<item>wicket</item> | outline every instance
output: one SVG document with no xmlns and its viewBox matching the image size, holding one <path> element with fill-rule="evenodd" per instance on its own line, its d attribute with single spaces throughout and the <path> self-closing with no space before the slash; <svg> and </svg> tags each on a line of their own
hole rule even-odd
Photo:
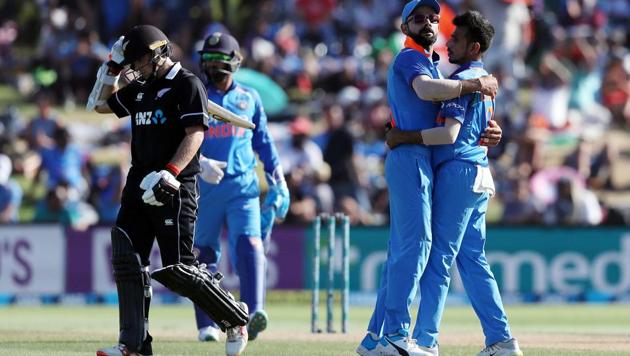
<svg viewBox="0 0 630 356">
<path fill-rule="evenodd" d="M 312 333 L 320 333 L 323 331 L 318 326 L 319 318 L 320 260 L 320 252 L 321 230 L 322 224 L 328 222 L 328 244 L 327 249 L 328 265 L 327 276 L 328 274 L 327 295 L 327 323 L 326 332 L 334 334 L 333 321 L 334 294 L 336 237 L 337 221 L 342 227 L 342 245 L 341 243 L 342 262 L 341 327 L 342 333 L 347 333 L 348 327 L 349 295 L 349 258 L 350 236 L 350 224 L 349 217 L 342 213 L 336 213 L 332 215 L 323 213 L 317 216 L 313 225 L 314 232 L 313 275 L 311 329 Z"/>
</svg>

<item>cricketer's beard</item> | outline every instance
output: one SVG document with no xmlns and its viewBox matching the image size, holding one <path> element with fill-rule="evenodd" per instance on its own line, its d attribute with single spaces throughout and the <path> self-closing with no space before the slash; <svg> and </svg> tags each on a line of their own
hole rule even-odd
<svg viewBox="0 0 630 356">
<path fill-rule="evenodd" d="M 433 34 L 433 36 L 429 37 L 422 36 L 421 34 L 422 30 L 418 33 L 408 35 L 418 44 L 422 46 L 426 49 L 427 49 L 433 45 L 437 40 L 437 34 Z"/>
</svg>

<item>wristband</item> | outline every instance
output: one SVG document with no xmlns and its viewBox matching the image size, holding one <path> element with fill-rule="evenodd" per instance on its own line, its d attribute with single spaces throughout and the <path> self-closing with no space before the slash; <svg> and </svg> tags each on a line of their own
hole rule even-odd
<svg viewBox="0 0 630 356">
<path fill-rule="evenodd" d="M 178 167 L 171 163 L 167 163 L 169 164 L 166 164 L 165 169 L 175 176 L 176 178 L 180 173 L 181 172 L 180 169 Z"/>
</svg>

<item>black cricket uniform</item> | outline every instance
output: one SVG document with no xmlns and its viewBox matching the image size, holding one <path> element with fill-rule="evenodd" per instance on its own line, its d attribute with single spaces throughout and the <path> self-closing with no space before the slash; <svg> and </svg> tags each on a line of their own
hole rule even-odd
<svg viewBox="0 0 630 356">
<path fill-rule="evenodd" d="M 176 63 L 166 75 L 155 80 L 146 87 L 134 82 L 114 93 L 107 102 L 112 111 L 119 117 L 130 116 L 132 127 L 132 163 L 122 195 L 121 208 L 117 217 L 116 226 L 124 231 L 130 239 L 134 249 L 140 256 L 142 266 L 149 266 L 149 253 L 156 237 L 161 251 L 162 265 L 167 266 L 180 262 L 188 266 L 196 260 L 192 252 L 198 193 L 196 175 L 200 170 L 198 152 L 177 178 L 181 183 L 179 194 L 175 196 L 172 203 L 161 206 L 148 205 L 142 201 L 143 190 L 139 186 L 143 178 L 151 172 L 163 170 L 177 150 L 185 135 L 185 128 L 201 125 L 208 130 L 207 95 L 204 85 L 194 74 L 182 67 L 180 63 Z"/>
</svg>

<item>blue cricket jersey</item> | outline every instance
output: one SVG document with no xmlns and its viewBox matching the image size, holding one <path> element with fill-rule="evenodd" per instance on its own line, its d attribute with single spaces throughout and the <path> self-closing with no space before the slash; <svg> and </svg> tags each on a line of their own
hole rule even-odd
<svg viewBox="0 0 630 356">
<path fill-rule="evenodd" d="M 479 145 L 481 135 L 487 127 L 488 122 L 492 117 L 494 110 L 494 101 L 480 92 L 476 92 L 443 102 L 441 111 L 436 121 L 437 126 L 444 126 L 445 118 L 452 118 L 459 121 L 462 125 L 457 138 L 454 144 L 433 146 L 433 166 L 435 167 L 447 161 L 454 160 L 469 162 L 476 165 L 488 166 L 486 150 Z M 472 61 L 459 67 L 449 78 L 457 80 L 475 79 L 488 74 L 484 68 L 482 61 Z"/>
<path fill-rule="evenodd" d="M 224 93 L 216 88 L 211 84 L 207 84 L 208 98 L 212 101 L 242 117 L 246 118 L 255 124 L 256 128 L 252 130 L 236 127 L 231 124 L 212 119 L 209 123 L 209 128 L 205 133 L 205 137 L 201 147 L 201 153 L 206 157 L 213 159 L 227 162 L 224 180 L 232 178 L 253 170 L 257 163 L 255 153 L 256 152 L 263 163 L 265 171 L 271 173 L 279 163 L 279 158 L 271 137 L 267 129 L 267 118 L 263 108 L 259 94 L 256 90 L 233 81 L 229 89 Z"/>
<path fill-rule="evenodd" d="M 420 75 L 425 75 L 435 79 L 442 78 L 437 68 L 439 56 L 436 52 L 430 53 L 414 42 L 411 38 L 407 38 L 405 46 L 394 59 L 388 71 L 387 92 L 389 104 L 392 112 L 393 125 L 402 130 L 419 130 L 432 128 L 440 107 L 440 103 L 420 99 L 413 88 L 412 83 L 415 78 Z"/>
</svg>

